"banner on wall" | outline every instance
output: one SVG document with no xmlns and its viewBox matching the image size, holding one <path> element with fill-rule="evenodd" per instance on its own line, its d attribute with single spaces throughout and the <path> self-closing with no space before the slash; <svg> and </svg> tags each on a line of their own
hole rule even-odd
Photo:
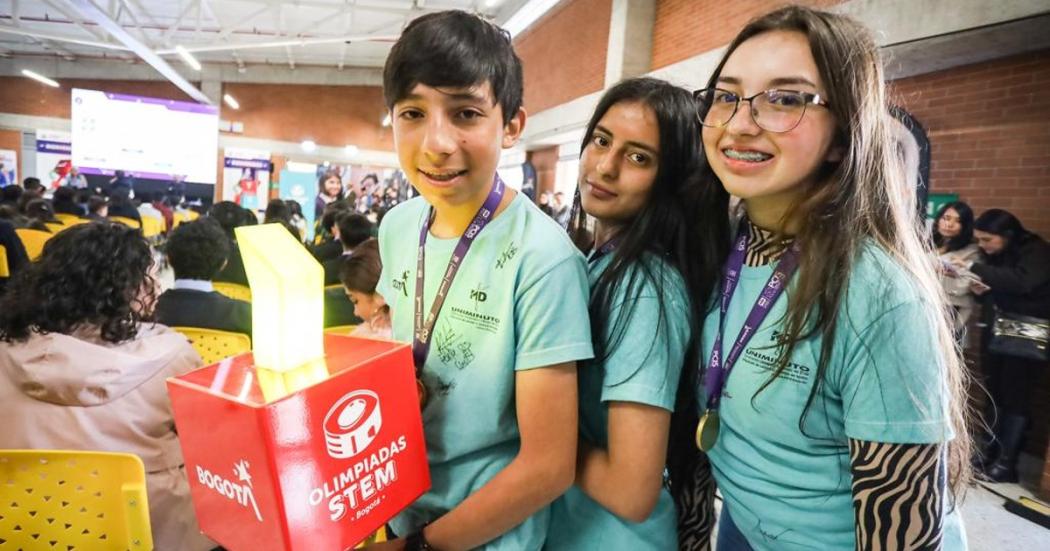
<svg viewBox="0 0 1050 551">
<path fill-rule="evenodd" d="M 0 149 L 0 187 L 19 183 L 18 174 L 17 153 L 13 150 Z"/>
<path fill-rule="evenodd" d="M 259 150 L 230 148 L 226 150 L 224 156 L 223 183 L 223 200 L 232 201 L 245 208 L 253 210 L 261 210 L 265 208 L 269 197 L 269 189 L 272 167 L 269 152 Z"/>
<path fill-rule="evenodd" d="M 307 165 L 303 163 L 289 163 L 289 167 L 298 168 L 301 164 L 315 169 L 308 171 L 304 171 L 285 169 L 280 172 L 279 185 L 279 198 L 286 200 L 294 200 L 300 204 L 306 223 L 306 238 L 309 243 L 313 241 L 314 217 L 317 181 L 315 165 Z"/>
<path fill-rule="evenodd" d="M 36 155 L 35 176 L 40 179 L 42 183 L 52 190 L 64 185 L 69 185 L 86 187 L 86 179 L 75 174 L 71 175 L 72 170 L 71 155 L 71 136 L 69 132 L 41 129 L 36 131 Z"/>
</svg>

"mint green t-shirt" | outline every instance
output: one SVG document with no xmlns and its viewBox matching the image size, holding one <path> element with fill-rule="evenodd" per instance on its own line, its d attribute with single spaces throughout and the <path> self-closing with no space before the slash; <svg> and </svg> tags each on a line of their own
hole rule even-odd
<svg viewBox="0 0 1050 551">
<path fill-rule="evenodd" d="M 661 282 L 665 299 L 661 312 L 660 295 L 653 281 L 639 275 L 630 289 L 623 285 L 615 290 L 616 295 L 605 331 L 605 341 L 614 345 L 600 364 L 597 359 L 580 366 L 579 385 L 581 440 L 602 448 L 608 445 L 608 402 L 635 402 L 673 411 L 678 383 L 690 336 L 690 319 L 688 293 L 680 274 L 654 256 L 647 259 L 652 272 Z M 551 506 L 552 518 L 546 549 L 553 551 L 599 550 L 604 551 L 655 550 L 674 549 L 677 545 L 676 514 L 674 503 L 666 488 L 661 489 L 656 507 L 648 519 L 637 524 L 617 517 L 574 485 Z M 613 255 L 607 255 L 589 266 L 589 279 L 592 287 L 609 265 Z M 616 340 L 618 319 L 630 314 L 620 339 Z"/>
<path fill-rule="evenodd" d="M 799 342 L 785 371 L 773 383 L 756 395 L 777 366 L 778 352 L 772 346 L 781 328 L 791 288 L 778 300 L 732 368 L 720 405 L 720 430 L 717 443 L 709 455 L 716 481 L 734 521 L 756 551 L 801 549 L 844 550 L 854 548 L 855 528 L 848 440 L 915 444 L 945 442 L 953 437 L 947 416 L 948 396 L 944 363 L 935 350 L 934 307 L 920 295 L 902 269 L 883 250 L 870 245 L 860 253 L 844 295 L 828 369 L 804 420 L 805 434 L 800 429 L 800 418 L 814 383 L 823 338 L 818 336 Z M 727 316 L 722 352 L 727 353 L 774 268 L 770 266 L 744 267 Z M 944 550 L 967 548 L 957 510 L 945 517 Z M 713 307 L 703 326 L 703 361 L 709 361 L 719 322 L 719 309 Z"/>
<path fill-rule="evenodd" d="M 517 456 L 520 442 L 515 406 L 515 372 L 589 358 L 593 356 L 587 312 L 587 285 L 585 261 L 562 229 L 523 195 L 518 193 L 503 212 L 494 218 L 474 241 L 455 278 L 435 326 L 423 378 L 431 394 L 422 416 L 433 487 L 390 523 L 397 534 L 407 535 L 451 510 L 495 476 Z M 378 288 L 391 308 L 393 338 L 404 342 L 412 342 L 418 239 L 431 207 L 421 198 L 412 199 L 387 212 L 380 229 L 379 240 L 383 269 Z M 483 547 L 488 550 L 528 550 L 541 548 L 548 529 L 549 508 L 544 508 L 515 528 Z M 428 314 L 458 238 L 442 239 L 429 236 L 426 242 L 424 312 Z"/>
</svg>

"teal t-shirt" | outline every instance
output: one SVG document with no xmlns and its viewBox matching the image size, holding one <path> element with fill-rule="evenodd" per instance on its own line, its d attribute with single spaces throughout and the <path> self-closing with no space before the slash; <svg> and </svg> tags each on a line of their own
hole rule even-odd
<svg viewBox="0 0 1050 551">
<path fill-rule="evenodd" d="M 800 431 L 800 418 L 814 383 L 822 341 L 819 335 L 798 343 L 785 372 L 759 394 L 755 394 L 771 375 L 779 357 L 774 345 L 792 288 L 780 297 L 735 364 L 726 384 L 720 406 L 720 430 L 717 442 L 709 456 L 718 486 L 735 523 L 756 550 L 854 549 L 855 531 L 848 439 L 890 443 L 944 443 L 953 437 L 947 415 L 948 397 L 943 360 L 936 354 L 933 306 L 921 296 L 901 267 L 882 250 L 870 245 L 860 253 L 844 295 L 828 368 Z M 770 265 L 744 268 L 727 314 L 723 353 L 727 353 L 774 268 Z M 955 509 L 945 519 L 944 550 L 966 549 L 965 538 Z M 709 361 L 719 322 L 719 309 L 715 306 L 706 317 L 703 329 L 703 361 Z"/>
<path fill-rule="evenodd" d="M 640 269 L 631 288 L 621 284 L 616 290 L 612 310 L 605 331 L 605 341 L 613 346 L 600 364 L 598 359 L 580 366 L 579 385 L 581 439 L 595 446 L 606 448 L 608 441 L 608 404 L 615 401 L 640 403 L 673 411 L 678 383 L 690 336 L 689 298 L 684 282 L 677 272 L 654 256 L 647 259 L 652 274 L 660 283 L 665 298 L 661 307 L 660 295 L 654 280 L 641 276 Z M 550 551 L 675 549 L 677 545 L 676 512 L 672 498 L 665 488 L 661 489 L 656 507 L 648 519 L 637 524 L 617 517 L 575 486 L 552 505 L 551 527 L 546 546 Z M 612 256 L 608 255 L 590 264 L 588 274 L 592 287 L 610 264 Z M 618 320 L 625 315 L 629 315 L 620 338 L 616 341 Z"/>
<path fill-rule="evenodd" d="M 390 523 L 397 534 L 404 535 L 443 515 L 485 484 L 516 457 L 520 445 L 515 406 L 515 372 L 593 357 L 587 313 L 587 284 L 585 260 L 558 225 L 522 195 L 518 193 L 503 212 L 493 219 L 474 241 L 455 278 L 435 326 L 423 377 L 430 393 L 422 418 L 433 487 Z M 431 208 L 421 197 L 407 201 L 388 212 L 381 225 L 379 239 L 383 268 L 378 289 L 392 310 L 393 339 L 412 342 L 418 236 Z M 525 522 L 483 547 L 489 550 L 528 550 L 541 548 L 548 529 L 549 508 L 544 508 Z M 442 239 L 429 236 L 426 242 L 424 312 L 428 314 L 458 238 Z"/>
</svg>

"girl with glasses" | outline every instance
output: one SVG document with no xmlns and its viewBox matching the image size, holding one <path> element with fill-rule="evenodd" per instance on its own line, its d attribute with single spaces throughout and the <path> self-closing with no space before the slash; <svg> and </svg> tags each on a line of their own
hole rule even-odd
<svg viewBox="0 0 1050 551">
<path fill-rule="evenodd" d="M 700 161 L 700 127 L 688 92 L 658 79 L 641 78 L 622 81 L 604 94 L 587 128 L 581 154 L 579 183 L 568 231 L 587 258 L 590 287 L 589 309 L 595 358 L 582 364 L 578 375 L 580 434 L 575 485 L 553 504 L 546 550 L 604 550 L 674 549 L 678 546 L 675 498 L 702 495 L 691 507 L 678 507 L 692 522 L 682 541 L 708 542 L 711 512 L 709 469 L 696 452 L 691 436 L 697 420 L 695 397 L 696 336 L 701 304 L 706 304 L 728 245 L 728 196 L 719 185 L 698 186 L 694 178 Z M 670 492 L 664 485 L 666 467 L 670 473 Z"/>
<path fill-rule="evenodd" d="M 963 419 L 963 373 L 923 227 L 916 222 L 914 196 L 894 149 L 877 46 L 866 28 L 844 16 L 792 6 L 753 20 L 731 43 L 706 88 L 695 94 L 706 161 L 700 173 L 742 200 L 742 210 L 730 255 L 702 330 L 704 368 L 698 445 L 707 450 L 724 502 L 719 529 L 718 549 L 963 549 L 966 545 L 953 497 L 968 479 L 969 436 Z"/>
</svg>

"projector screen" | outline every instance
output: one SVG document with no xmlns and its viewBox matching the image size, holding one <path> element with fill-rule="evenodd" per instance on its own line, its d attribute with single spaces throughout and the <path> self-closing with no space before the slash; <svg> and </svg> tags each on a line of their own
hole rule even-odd
<svg viewBox="0 0 1050 551">
<path fill-rule="evenodd" d="M 192 183 L 215 184 L 217 175 L 218 123 L 218 107 L 189 102 L 136 96 L 73 88 L 72 93 L 72 163 L 84 173 L 110 175 L 119 170 L 132 173 L 135 177 L 165 180 L 180 178 Z"/>
</svg>

